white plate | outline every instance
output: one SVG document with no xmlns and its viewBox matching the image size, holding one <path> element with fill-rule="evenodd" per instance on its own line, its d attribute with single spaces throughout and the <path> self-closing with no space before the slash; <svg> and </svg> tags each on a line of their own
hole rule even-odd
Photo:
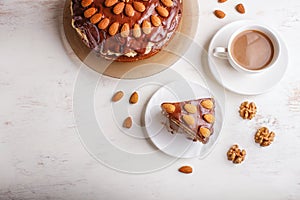
<svg viewBox="0 0 300 200">
<path fill-rule="evenodd" d="M 280 81 L 284 75 L 288 65 L 288 51 L 286 46 L 280 37 L 277 35 L 280 39 L 280 44 L 282 48 L 281 54 L 276 65 L 265 72 L 261 74 L 256 74 L 252 75 L 244 74 L 232 68 L 227 60 L 224 60 L 214 57 L 212 53 L 214 48 L 217 47 L 227 46 L 229 38 L 233 32 L 242 26 L 246 25 L 257 24 L 257 22 L 251 21 L 238 21 L 229 24 L 220 29 L 215 35 L 212 39 L 210 43 L 208 53 L 209 67 L 213 75 L 217 81 L 227 89 L 236 93 L 248 95 L 252 95 L 264 93 L 268 91 Z"/>
<path fill-rule="evenodd" d="M 184 134 L 172 134 L 167 131 L 165 124 L 167 119 L 162 115 L 160 105 L 164 102 L 173 102 L 182 101 L 201 98 L 214 97 L 207 89 L 196 83 L 189 82 L 185 81 L 175 81 L 160 88 L 151 98 L 146 108 L 145 117 L 145 124 L 147 132 L 149 137 L 156 147 L 168 155 L 180 158 L 189 158 L 196 157 L 203 158 L 209 154 L 215 145 L 219 136 L 222 127 L 223 121 L 223 117 L 220 105 L 216 99 L 216 104 L 215 113 L 216 121 L 214 125 L 214 133 L 210 138 L 208 144 L 203 144 L 200 142 L 194 142 L 186 137 Z"/>
</svg>

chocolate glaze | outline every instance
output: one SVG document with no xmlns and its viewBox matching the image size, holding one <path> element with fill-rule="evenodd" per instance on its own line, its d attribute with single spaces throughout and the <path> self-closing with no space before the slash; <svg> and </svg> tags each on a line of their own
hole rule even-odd
<svg viewBox="0 0 300 200">
<path fill-rule="evenodd" d="M 176 29 L 181 19 L 182 13 L 182 3 L 178 0 L 173 0 L 173 6 L 168 8 L 169 14 L 167 18 L 160 17 L 157 13 L 155 9 L 158 5 L 162 5 L 160 0 L 151 0 L 147 1 L 137 0 L 129 0 L 128 4 L 132 4 L 133 1 L 140 1 L 145 5 L 146 9 L 145 11 L 141 13 L 136 11 L 133 17 L 129 17 L 123 12 L 117 15 L 112 12 L 113 7 L 107 8 L 104 4 L 105 0 L 96 0 L 88 7 L 84 9 L 81 5 L 81 0 L 72 0 L 72 5 L 74 26 L 82 31 L 87 37 L 88 41 L 84 41 L 87 46 L 106 58 L 115 59 L 117 57 L 106 55 L 108 51 L 123 54 L 125 54 L 133 50 L 139 54 L 135 57 L 138 59 L 143 59 L 144 57 L 148 57 L 145 53 L 148 43 L 151 42 L 154 44 L 149 54 L 157 53 L 169 41 Z M 110 18 L 110 24 L 119 21 L 121 29 L 121 25 L 127 22 L 132 29 L 135 23 L 141 25 L 144 20 L 152 21 L 150 19 L 150 15 L 158 15 L 162 22 L 161 26 L 157 27 L 152 26 L 152 30 L 150 34 L 143 34 L 138 38 L 133 37 L 132 31 L 129 36 L 124 38 L 119 34 L 114 36 L 110 36 L 107 29 L 103 30 L 98 29 L 97 25 L 92 24 L 88 19 L 84 17 L 84 11 L 91 7 L 95 7 L 98 11 L 103 14 L 102 18 Z"/>
<path fill-rule="evenodd" d="M 203 117 L 206 114 L 211 114 L 215 117 L 215 106 L 211 109 L 207 109 L 202 106 L 200 102 L 207 100 L 211 100 L 214 104 L 215 105 L 214 99 L 210 98 L 204 98 L 202 99 L 192 100 L 188 101 L 172 103 L 167 103 L 166 101 L 166 104 L 171 104 L 175 106 L 175 110 L 172 114 L 166 113 L 166 114 L 169 119 L 170 123 L 170 128 L 175 132 L 177 132 L 180 128 L 176 123 L 182 124 L 186 127 L 188 128 L 197 135 L 200 140 L 204 144 L 208 142 L 209 138 L 202 136 L 199 132 L 200 127 L 205 127 L 209 129 L 212 135 L 214 131 L 213 125 L 215 125 L 213 123 L 209 123 L 204 120 Z M 191 104 L 196 106 L 197 107 L 197 111 L 195 114 L 191 114 L 187 112 L 184 108 L 185 103 L 186 104 Z M 182 118 L 183 115 L 189 115 L 193 116 L 195 120 L 195 124 L 193 125 L 189 125 L 184 122 Z"/>
</svg>

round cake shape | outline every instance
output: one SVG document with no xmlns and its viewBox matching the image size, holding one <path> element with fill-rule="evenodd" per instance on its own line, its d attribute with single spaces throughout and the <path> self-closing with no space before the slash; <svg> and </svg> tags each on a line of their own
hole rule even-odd
<svg viewBox="0 0 300 200">
<path fill-rule="evenodd" d="M 72 24 L 83 41 L 88 47 L 104 58 L 109 59 L 128 62 L 145 59 L 159 52 L 168 42 L 172 37 L 177 28 L 182 16 L 182 4 L 181 0 L 72 0 L 71 4 Z"/>
</svg>

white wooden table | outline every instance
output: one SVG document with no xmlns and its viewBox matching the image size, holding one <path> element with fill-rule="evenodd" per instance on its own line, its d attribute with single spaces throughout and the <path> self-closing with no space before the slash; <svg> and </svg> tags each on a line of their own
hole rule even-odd
<svg viewBox="0 0 300 200">
<path fill-rule="evenodd" d="M 242 19 L 252 19 L 260 21 L 274 28 L 282 37 L 288 46 L 290 59 L 288 70 L 281 82 L 270 92 L 257 96 L 244 96 L 225 91 L 226 116 L 220 139 L 212 153 L 206 159 L 179 159 L 170 165 L 154 172 L 138 174 L 120 172 L 104 165 L 94 159 L 83 146 L 77 133 L 77 126 L 73 114 L 73 90 L 79 68 L 72 60 L 73 52 L 65 50 L 61 37 L 61 18 L 64 1 L 54 0 L 43 1 L 39 0 L 22 1 L 18 0 L 1 0 L 0 5 L 0 89 L 1 93 L 0 116 L 0 199 L 28 200 L 55 199 L 188 199 L 283 199 L 296 200 L 300 198 L 300 54 L 300 2 L 296 0 L 283 1 L 265 0 L 242 1 L 246 8 L 246 15 L 240 15 L 234 10 L 234 6 L 241 1 L 229 0 L 224 4 L 218 4 L 217 0 L 209 1 L 200 0 L 199 26 L 195 41 L 198 45 L 207 48 L 210 40 L 215 32 L 227 23 Z M 276 132 L 275 142 L 268 148 L 259 148 L 253 141 L 254 130 L 262 125 L 266 125 Z M 103 100 L 96 107 L 100 112 L 102 108 L 110 108 L 110 99 L 118 80 L 103 76 L 99 86 Z M 237 115 L 238 106 L 244 100 L 254 100 L 259 107 L 259 115 L 253 121 L 244 121 Z M 244 163 L 240 165 L 234 165 L 226 160 L 226 152 L 233 143 L 237 143 L 247 150 L 248 154 Z M 128 150 L 151 150 L 152 146 L 145 142 L 135 147 L 133 143 L 116 140 L 115 142 Z M 175 65 L 171 69 L 192 80 L 198 79 L 192 69 L 184 70 L 181 65 Z M 178 173 L 177 169 L 183 165 L 191 165 L 194 169 L 193 174 L 187 175 Z M 217 7 L 227 12 L 226 18 L 222 20 L 216 18 L 212 13 Z M 131 80 L 124 83 L 134 86 L 135 81 Z M 80 69 L 92 73 L 88 68 Z M 145 98 L 151 93 L 144 93 Z M 213 81 L 210 76 L 205 79 Z"/>
</svg>

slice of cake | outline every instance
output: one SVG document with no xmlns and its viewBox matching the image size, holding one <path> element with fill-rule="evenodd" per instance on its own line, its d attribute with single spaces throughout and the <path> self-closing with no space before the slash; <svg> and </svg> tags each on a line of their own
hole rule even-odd
<svg viewBox="0 0 300 200">
<path fill-rule="evenodd" d="M 173 102 L 175 103 L 166 102 L 161 104 L 162 112 L 168 119 L 168 130 L 172 133 L 181 132 L 186 134 L 190 138 L 195 141 L 199 141 L 205 144 L 208 142 L 209 138 L 214 132 L 213 126 L 215 121 L 215 102 L 213 98 L 205 98 L 201 99 L 193 100 L 181 102 Z"/>
</svg>

